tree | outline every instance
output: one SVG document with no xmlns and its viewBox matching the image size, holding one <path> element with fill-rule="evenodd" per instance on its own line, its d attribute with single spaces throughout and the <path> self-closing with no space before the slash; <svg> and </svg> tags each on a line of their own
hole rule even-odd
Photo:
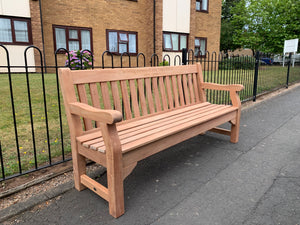
<svg viewBox="0 0 300 225">
<path fill-rule="evenodd" d="M 235 26 L 236 25 L 232 23 L 233 16 L 234 18 L 233 11 L 234 7 L 241 1 L 239 0 L 223 0 L 222 3 L 221 27 L 221 36 L 220 47 L 221 51 L 228 52 L 228 50 L 234 50 L 242 46 L 238 43 L 235 43 L 233 39 L 233 33 L 238 30 L 243 29 L 241 28 L 245 25 L 243 24 L 238 24 Z"/>
<path fill-rule="evenodd" d="M 300 34 L 300 0 L 242 0 L 232 9 L 233 16 L 231 20 L 232 25 L 237 27 L 237 24 L 245 24 L 242 29 L 236 30 L 233 34 L 233 42 L 244 47 L 252 49 L 253 51 L 259 50 L 264 52 L 277 53 L 283 53 L 284 40 L 297 38 Z"/>
</svg>

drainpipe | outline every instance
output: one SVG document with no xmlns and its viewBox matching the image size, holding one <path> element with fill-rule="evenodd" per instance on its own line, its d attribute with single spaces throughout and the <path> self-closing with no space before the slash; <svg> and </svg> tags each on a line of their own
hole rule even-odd
<svg viewBox="0 0 300 225">
<path fill-rule="evenodd" d="M 156 11 L 156 0 L 153 0 L 153 53 L 156 53 L 155 44 L 156 44 L 156 40 L 155 36 L 156 32 L 156 27 L 155 29 L 156 25 L 156 21 L 155 23 L 156 19 L 156 15 L 155 17 Z"/>
<path fill-rule="evenodd" d="M 45 73 L 47 73 L 46 62 L 45 53 L 44 38 L 44 33 L 43 24 L 42 13 L 41 0 L 39 0 L 40 15 L 41 27 L 42 40 L 43 50 L 44 65 L 45 67 Z"/>
</svg>

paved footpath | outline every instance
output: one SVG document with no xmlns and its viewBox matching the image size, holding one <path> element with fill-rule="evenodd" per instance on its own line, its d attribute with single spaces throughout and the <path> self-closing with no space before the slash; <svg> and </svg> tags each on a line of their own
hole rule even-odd
<svg viewBox="0 0 300 225">
<path fill-rule="evenodd" d="M 78 192 L 73 188 L 44 204 L 4 222 L 4 224 L 64 224 L 68 225 L 72 224 L 139 225 L 147 224 L 160 225 L 195 224 L 212 225 L 271 225 L 275 224 L 292 225 L 300 224 L 300 86 L 282 94 L 243 110 L 241 123 L 240 140 L 238 144 L 231 144 L 228 137 L 212 133 L 196 137 L 140 162 L 133 172 L 125 181 L 125 203 L 126 213 L 118 219 L 112 218 L 108 213 L 108 204 L 89 190 Z"/>
</svg>

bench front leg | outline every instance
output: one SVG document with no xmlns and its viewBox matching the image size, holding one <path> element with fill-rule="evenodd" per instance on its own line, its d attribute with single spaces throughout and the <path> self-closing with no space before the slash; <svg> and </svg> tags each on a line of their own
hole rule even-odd
<svg viewBox="0 0 300 225">
<path fill-rule="evenodd" d="M 237 113 L 236 111 L 236 116 L 235 121 L 231 123 L 231 130 L 230 141 L 233 143 L 237 143 L 239 139 L 240 122 L 241 112 L 241 104 L 239 96 L 237 92 L 232 90 L 231 92 L 230 90 L 230 96 L 232 103 L 232 105 L 238 108 Z"/>
<path fill-rule="evenodd" d="M 124 200 L 123 177 L 123 163 L 121 147 L 120 141 L 118 135 L 115 124 L 109 125 L 111 124 L 101 124 L 102 133 L 106 148 L 107 170 L 108 193 L 109 211 L 112 216 L 116 218 L 124 214 L 125 210 L 124 205 Z"/>
</svg>

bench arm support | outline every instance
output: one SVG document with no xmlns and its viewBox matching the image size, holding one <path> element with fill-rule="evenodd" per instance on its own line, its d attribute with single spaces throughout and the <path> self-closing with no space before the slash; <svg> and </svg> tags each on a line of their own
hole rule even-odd
<svg viewBox="0 0 300 225">
<path fill-rule="evenodd" d="M 89 119 L 107 124 L 113 124 L 122 121 L 122 113 L 116 110 L 105 110 L 97 108 L 94 107 L 87 104 L 78 102 L 74 102 L 69 104 L 70 113 L 73 114 L 84 117 Z"/>
<path fill-rule="evenodd" d="M 203 88 L 205 89 L 220 90 L 224 91 L 228 91 L 230 92 L 230 96 L 232 103 L 232 105 L 237 107 L 240 108 L 241 106 L 239 95 L 236 93 L 243 90 L 244 88 L 244 86 L 239 84 L 235 84 L 225 85 L 212 83 L 204 82 L 202 85 Z"/>
</svg>

